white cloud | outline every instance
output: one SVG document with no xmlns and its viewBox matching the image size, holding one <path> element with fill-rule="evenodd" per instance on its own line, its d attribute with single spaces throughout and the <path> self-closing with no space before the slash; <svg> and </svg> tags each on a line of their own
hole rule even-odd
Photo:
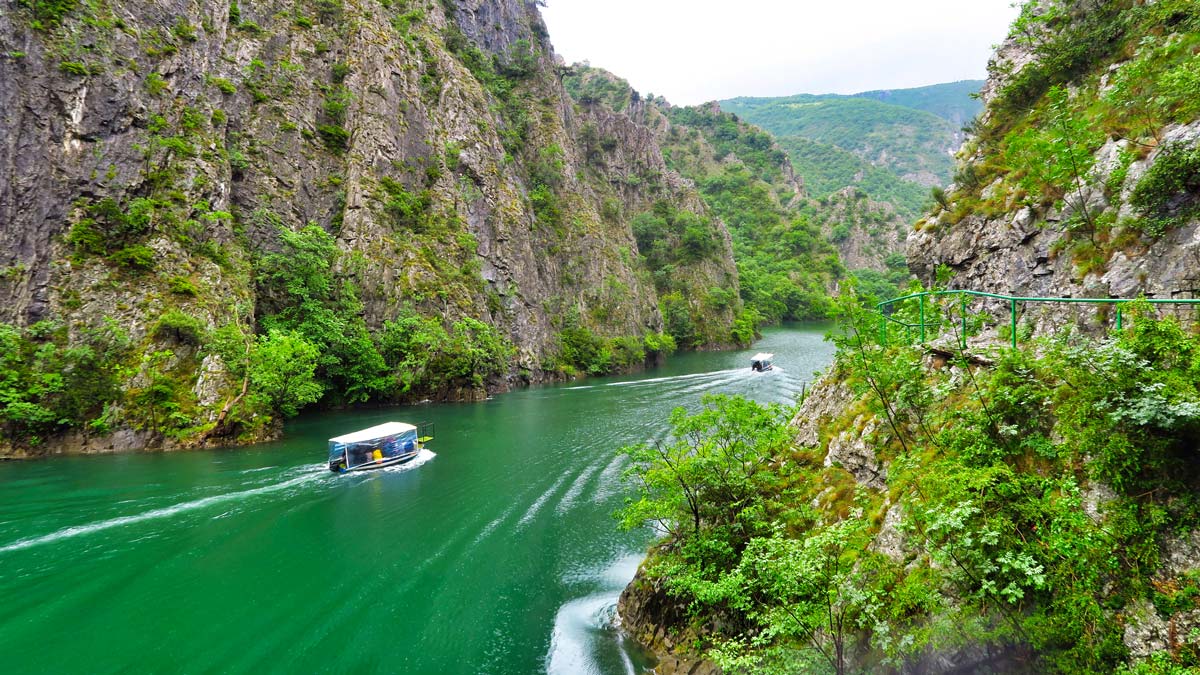
<svg viewBox="0 0 1200 675">
<path fill-rule="evenodd" d="M 736 3 L 701 0 L 548 0 L 543 11 L 555 49 L 567 62 L 588 61 L 627 79 L 641 92 L 663 95 L 674 103 L 689 104 L 742 95 L 774 96 L 798 93 L 852 93 L 869 89 L 898 88 L 984 77 L 993 45 L 1001 41 L 1018 11 L 1009 0 L 791 0 L 745 0 Z"/>
</svg>

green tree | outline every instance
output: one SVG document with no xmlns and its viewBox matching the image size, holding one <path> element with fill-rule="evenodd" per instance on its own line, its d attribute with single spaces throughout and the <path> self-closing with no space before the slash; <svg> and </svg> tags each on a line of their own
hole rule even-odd
<svg viewBox="0 0 1200 675">
<path fill-rule="evenodd" d="M 780 533 L 752 540 L 743 553 L 740 564 L 726 583 L 739 585 L 733 599 L 756 623 L 755 650 L 746 650 L 744 641 L 733 640 L 714 651 L 718 663 L 733 672 L 744 670 L 759 673 L 788 673 L 813 672 L 821 662 L 839 675 L 848 672 L 848 652 L 856 636 L 875 625 L 882 593 L 878 582 L 886 563 L 882 557 L 866 550 L 870 540 L 865 523 L 855 518 L 811 529 L 800 540 Z M 805 649 L 815 651 L 818 659 L 803 653 Z"/>
<path fill-rule="evenodd" d="M 261 324 L 268 332 L 273 329 L 298 335 L 318 349 L 317 376 L 325 391 L 340 400 L 351 403 L 366 401 L 386 391 L 392 383 L 385 371 L 386 365 L 361 317 L 363 307 L 353 282 L 335 279 L 333 268 L 339 254 L 334 238 L 319 227 L 310 225 L 294 232 L 281 226 L 279 230 L 282 252 L 265 255 L 261 261 L 259 280 L 267 307 L 276 310 L 263 316 Z"/>
<path fill-rule="evenodd" d="M 740 515 L 754 508 L 774 481 L 769 465 L 788 443 L 787 411 L 780 405 L 762 405 L 748 399 L 718 395 L 705 395 L 701 411 L 690 413 L 682 406 L 672 412 L 670 419 L 674 441 L 668 444 L 659 443 L 634 445 L 621 449 L 633 462 L 626 475 L 635 485 L 637 496 L 628 500 L 620 515 L 622 523 L 630 529 L 651 521 L 677 536 L 697 535 L 702 529 L 732 526 L 737 530 Z"/>
<path fill-rule="evenodd" d="M 301 408 L 320 399 L 324 390 L 322 384 L 315 379 L 319 352 L 318 347 L 305 340 L 301 335 L 272 330 L 268 334 L 258 336 L 252 355 L 249 376 L 257 391 L 266 398 L 272 408 L 289 417 L 296 415 Z"/>
</svg>

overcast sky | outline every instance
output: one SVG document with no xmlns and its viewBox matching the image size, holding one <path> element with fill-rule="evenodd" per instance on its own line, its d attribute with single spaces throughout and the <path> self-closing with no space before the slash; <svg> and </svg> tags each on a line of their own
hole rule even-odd
<svg viewBox="0 0 1200 675">
<path fill-rule="evenodd" d="M 854 93 L 867 90 L 901 88 L 967 79 L 983 79 L 993 46 L 1001 41 L 1019 10 L 1008 0 L 547 0 L 543 12 L 555 50 L 569 63 L 587 60 L 628 80 L 640 93 L 665 96 L 671 103 L 688 105 L 737 96 L 777 96 L 801 93 Z"/>
</svg>

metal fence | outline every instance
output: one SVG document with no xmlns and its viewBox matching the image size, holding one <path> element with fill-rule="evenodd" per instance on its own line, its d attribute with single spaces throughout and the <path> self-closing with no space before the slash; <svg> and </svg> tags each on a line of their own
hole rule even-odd
<svg viewBox="0 0 1200 675">
<path fill-rule="evenodd" d="M 885 347 L 888 343 L 890 326 L 903 331 L 910 342 L 915 332 L 920 342 L 926 342 L 928 331 L 933 330 L 935 336 L 940 333 L 945 322 L 941 315 L 942 304 L 937 300 L 949 296 L 957 296 L 960 328 L 959 335 L 961 343 L 965 349 L 968 330 L 967 302 L 969 297 L 982 298 L 1008 304 L 1009 325 L 1012 347 L 1017 349 L 1018 333 L 1018 305 L 1041 303 L 1059 303 L 1063 304 L 1113 306 L 1115 310 L 1115 328 L 1119 330 L 1123 327 L 1122 305 L 1135 302 L 1144 302 L 1153 305 L 1200 305 L 1200 298 L 1178 299 L 1136 298 L 1056 298 L 1012 296 L 968 290 L 939 290 L 910 294 L 878 303 L 876 307 L 880 315 L 880 341 Z M 906 315 L 916 320 L 910 321 L 896 316 L 903 303 L 916 299 L 916 315 L 911 317 L 911 307 Z"/>
</svg>

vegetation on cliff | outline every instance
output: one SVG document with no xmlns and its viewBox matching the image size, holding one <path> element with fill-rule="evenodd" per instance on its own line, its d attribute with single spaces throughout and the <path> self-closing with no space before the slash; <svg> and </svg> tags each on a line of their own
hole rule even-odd
<svg viewBox="0 0 1200 675">
<path fill-rule="evenodd" d="M 981 330 L 1003 321 L 927 301 L 925 320 L 954 318 L 925 345 L 880 341 L 880 317 L 846 296 L 837 306 L 844 323 L 836 366 L 805 400 L 792 424 L 796 443 L 757 447 L 748 432 L 742 445 L 758 452 L 721 455 L 711 471 L 689 474 L 671 450 L 633 449 L 635 481 L 650 475 L 624 514 L 631 525 L 648 517 L 679 524 L 644 566 L 642 593 L 666 593 L 686 617 L 670 628 L 689 638 L 695 650 L 734 672 L 836 672 L 950 668 L 1072 673 L 1185 673 L 1200 669 L 1199 476 L 1194 451 L 1200 431 L 1200 346 L 1191 317 L 1161 316 L 1147 303 L 1126 311 L 1124 328 L 1105 333 L 1105 313 L 1076 320 L 1087 330 L 1058 329 L 1067 319 L 1051 311 L 1029 316 L 1017 326 L 1021 349 L 998 346 L 1015 336 Z M 951 190 L 932 192 L 937 205 L 910 242 L 909 262 L 934 284 L 958 270 L 978 290 L 1027 289 L 1056 274 L 1053 261 L 1066 257 L 1075 264 L 1071 282 L 1053 286 L 1075 292 L 1084 278 L 1101 298 L 1117 286 L 1131 297 L 1151 283 L 1164 294 L 1190 288 L 1191 266 L 1147 255 L 1147 251 L 1186 256 L 1196 225 L 1199 9 L 1189 0 L 1055 0 L 1028 3 L 998 55 L 983 96 L 988 108 L 974 126 Z M 724 489 L 721 482 L 728 474 L 753 477 L 753 498 Z M 727 405 L 731 418 L 709 427 L 734 427 L 753 416 Z M 914 323 L 919 309 L 909 301 L 897 316 Z M 701 511 L 720 515 L 695 519 L 694 501 L 714 501 Z M 690 456 L 706 457 L 705 441 L 692 441 Z M 1125 267 L 1104 275 L 1118 258 Z"/>
<path fill-rule="evenodd" d="M 678 348 L 709 348 L 748 340 L 730 247 L 723 223 L 710 215 L 697 193 L 667 169 L 651 133 L 629 117 L 605 117 L 569 106 L 537 7 L 522 1 L 457 2 L 329 0 L 310 6 L 282 1 L 223 9 L 169 2 L 152 12 L 130 11 L 120 3 L 20 2 L 0 25 L 0 101 L 24 114 L 5 116 L 0 133 L 14 140 L 0 151 L 18 179 L 0 184 L 0 198 L 16 215 L 0 225 L 0 311 L 6 343 L 24 358 L 5 371 L 0 416 L 0 452 L 36 453 L 75 430 L 79 448 L 118 431 L 135 431 L 133 443 L 154 446 L 261 439 L 303 406 L 480 396 L 513 383 L 637 368 Z M 72 373 L 86 367 L 103 374 L 96 386 L 82 389 Z M 638 235 L 656 255 L 638 257 Z"/>
<path fill-rule="evenodd" d="M 1171 317 L 1156 319 L 1148 305 L 1138 308 L 1132 327 L 1097 340 L 1066 332 L 1034 341 L 1019 351 L 998 347 L 982 355 L 959 350 L 946 361 L 932 361 L 921 346 L 906 344 L 879 345 L 877 319 L 849 298 L 840 304 L 845 331 L 834 335 L 839 347 L 835 369 L 800 410 L 799 424 L 814 433 L 794 446 L 783 411 L 738 400 L 712 399 L 700 414 L 674 413 L 674 442 L 628 448 L 637 494 L 621 514 L 627 527 L 655 521 L 670 535 L 645 564 L 643 583 L 657 582 L 686 612 L 686 624 L 670 628 L 691 633 L 695 650 L 734 672 L 785 673 L 891 669 L 939 654 L 956 663 L 1032 672 L 1092 673 L 1105 672 L 1181 673 L 1200 666 L 1199 579 L 1170 554 L 1188 542 L 1200 514 L 1200 479 L 1191 450 L 1200 431 L 1200 341 Z M 1171 634 L 1138 639 L 1139 630 L 1173 625 Z"/>
<path fill-rule="evenodd" d="M 986 113 L 973 128 L 975 136 L 964 148 L 952 191 L 938 197 L 933 213 L 917 225 L 938 237 L 971 216 L 992 217 L 1027 209 L 1034 222 L 1063 223 L 1053 253 L 1070 257 L 1077 278 L 1103 274 L 1115 253 L 1138 254 L 1171 230 L 1193 220 L 1197 214 L 1195 192 L 1200 166 L 1195 160 L 1195 138 L 1185 130 L 1200 116 L 1200 62 L 1195 54 L 1200 27 L 1200 9 L 1186 0 L 1145 3 L 1129 0 L 1107 0 L 1103 2 L 1030 2 L 1024 7 L 1005 50 L 1026 55 L 1018 62 L 1000 59 Z"/>
<path fill-rule="evenodd" d="M 713 211 L 726 222 L 733 237 L 742 295 L 748 309 L 762 322 L 826 318 L 836 283 L 843 278 L 856 278 L 883 297 L 891 297 L 909 277 L 900 252 L 902 223 L 888 206 L 871 202 L 864 193 L 850 189 L 818 199 L 808 198 L 782 150 L 766 132 L 712 106 L 676 107 L 663 105 L 663 112 L 671 124 L 663 140 L 664 153 L 670 166 L 696 182 Z"/>
<path fill-rule="evenodd" d="M 805 94 L 787 97 L 762 98 L 742 97 L 719 102 L 722 108 L 772 133 L 788 155 L 810 194 L 819 198 L 849 187 L 856 187 L 877 201 L 889 203 L 904 217 L 913 220 L 927 207 L 929 186 L 948 183 L 954 169 L 950 154 L 960 141 L 959 128 L 976 117 L 982 106 L 970 96 L 979 89 L 979 81 L 965 81 L 904 90 L 865 92 L 849 96 Z"/>
</svg>

